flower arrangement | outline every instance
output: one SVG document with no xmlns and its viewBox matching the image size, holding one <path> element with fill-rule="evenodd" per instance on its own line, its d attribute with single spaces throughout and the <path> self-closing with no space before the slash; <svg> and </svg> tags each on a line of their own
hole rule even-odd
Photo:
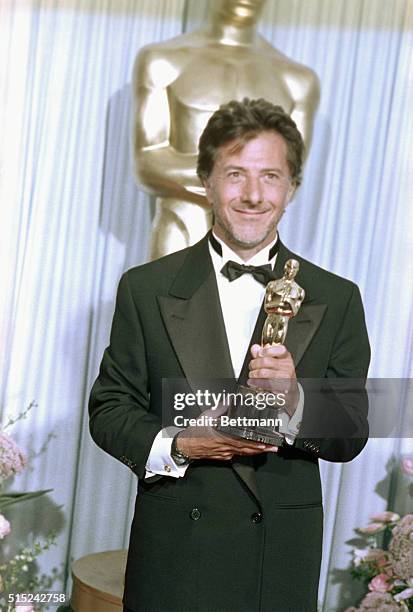
<svg viewBox="0 0 413 612">
<path fill-rule="evenodd" d="M 382 612 L 404 612 L 413 611 L 413 513 L 402 516 L 394 512 L 386 511 L 372 516 L 369 525 L 355 530 L 366 538 L 368 544 L 366 548 L 354 550 L 353 566 L 351 572 L 353 577 L 364 582 L 369 591 L 364 597 L 358 607 L 347 608 L 345 612 L 364 612 L 375 610 Z M 413 457 L 407 457 L 401 460 L 401 470 L 408 475 L 413 475 Z"/>
<path fill-rule="evenodd" d="M 0 565 L 0 610 L 7 612 L 14 612 L 14 606 L 7 603 L 7 593 L 34 592 L 51 586 L 55 578 L 44 576 L 38 577 L 35 570 L 35 560 L 38 555 L 55 543 L 55 536 L 52 532 L 43 543 L 36 542 L 30 547 L 25 547 L 10 559 Z M 28 492 L 4 492 L 4 482 L 20 473 L 27 464 L 27 457 L 9 435 L 5 433 L 5 430 L 22 418 L 26 417 L 27 413 L 36 405 L 32 402 L 25 411 L 20 414 L 16 419 L 10 419 L 0 431 L 0 551 L 2 547 L 2 540 L 8 536 L 12 530 L 11 524 L 3 512 L 7 512 L 12 505 L 47 494 L 51 489 Z M 19 607 L 17 612 L 33 612 L 33 606 Z"/>
</svg>

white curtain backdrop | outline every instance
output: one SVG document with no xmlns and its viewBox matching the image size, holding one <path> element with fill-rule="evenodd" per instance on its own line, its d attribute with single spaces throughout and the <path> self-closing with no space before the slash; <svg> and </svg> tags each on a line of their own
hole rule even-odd
<svg viewBox="0 0 413 612">
<path fill-rule="evenodd" d="M 204 23 L 211 3 L 198 0 L 4 0 L 0 4 L 0 331 L 1 405 L 4 417 L 18 414 L 33 398 L 39 405 L 11 432 L 22 447 L 34 454 L 31 467 L 13 482 L 14 489 L 53 488 L 53 494 L 10 512 L 15 544 L 57 528 L 58 544 L 41 560 L 44 572 L 56 566 L 61 576 L 54 588 L 70 590 L 70 562 L 86 553 L 127 546 L 136 482 L 130 471 L 95 447 L 88 434 L 86 403 L 107 340 L 119 275 L 127 268 L 147 260 L 148 242 L 153 215 L 153 201 L 134 185 L 130 154 L 130 84 L 132 67 L 137 51 L 145 44 L 166 39 Z M 311 152 L 305 170 L 305 180 L 280 229 L 284 241 L 303 256 L 358 283 L 364 299 L 373 354 L 370 377 L 403 378 L 412 377 L 413 279 L 413 2 L 407 0 L 268 0 L 260 27 L 262 34 L 288 56 L 313 68 L 320 77 L 322 92 Z M 413 511 L 413 501 L 396 467 L 399 456 L 412 450 L 411 439 L 370 440 L 363 454 L 349 465 L 322 464 L 325 511 L 325 540 L 320 596 L 324 611 L 340 610 L 354 602 L 358 592 L 346 573 L 354 527 L 365 523 L 373 512 L 388 508 L 404 512 Z"/>
</svg>

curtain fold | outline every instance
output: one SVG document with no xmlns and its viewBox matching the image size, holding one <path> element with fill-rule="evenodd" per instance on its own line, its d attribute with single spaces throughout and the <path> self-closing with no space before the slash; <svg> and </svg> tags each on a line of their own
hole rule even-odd
<svg viewBox="0 0 413 612">
<path fill-rule="evenodd" d="M 4 416 L 17 414 L 34 398 L 38 405 L 12 432 L 21 446 L 36 453 L 30 470 L 15 479 L 14 489 L 54 488 L 50 497 L 16 511 L 11 520 L 16 546 L 32 534 L 42 535 L 52 526 L 59 530 L 58 544 L 41 561 L 44 572 L 57 565 L 62 579 L 55 589 L 68 588 L 71 560 L 94 551 L 127 546 L 136 483 L 129 471 L 94 446 L 87 429 L 87 397 L 108 338 L 118 280 L 125 269 L 146 261 L 154 209 L 152 199 L 135 185 L 131 160 L 131 70 L 138 50 L 147 43 L 165 40 L 204 23 L 212 3 L 180 0 L 4 0 L 0 5 L 0 215 L 0 338 L 1 404 Z M 407 0 L 384 2 L 380 0 L 279 0 L 267 2 L 259 30 L 270 42 L 288 56 L 313 68 L 320 77 L 322 94 L 303 184 L 281 223 L 280 232 L 288 246 L 322 266 L 356 281 L 362 290 L 373 353 L 370 376 L 404 378 L 412 376 L 413 212 L 411 201 L 413 174 L 413 4 Z M 352 604 L 357 595 L 343 570 L 348 566 L 350 549 L 345 543 L 373 512 L 390 507 L 404 512 L 412 508 L 405 481 L 397 471 L 398 457 L 412 451 L 412 440 L 371 440 L 362 455 L 349 465 L 322 464 L 325 517 L 324 556 L 319 595 L 325 612 Z"/>
</svg>

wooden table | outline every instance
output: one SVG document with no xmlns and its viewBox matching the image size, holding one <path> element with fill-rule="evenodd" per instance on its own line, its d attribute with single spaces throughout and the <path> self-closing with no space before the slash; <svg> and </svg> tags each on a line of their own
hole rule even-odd
<svg viewBox="0 0 413 612">
<path fill-rule="evenodd" d="M 122 600 L 124 585 L 124 576 L 126 564 L 127 550 L 113 550 L 87 555 L 74 562 L 72 566 L 73 588 L 72 592 L 71 605 L 75 612 L 118 612 L 123 610 Z"/>
</svg>

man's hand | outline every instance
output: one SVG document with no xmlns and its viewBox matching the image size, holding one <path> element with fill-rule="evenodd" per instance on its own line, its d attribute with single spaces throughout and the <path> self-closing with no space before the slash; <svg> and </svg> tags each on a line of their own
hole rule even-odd
<svg viewBox="0 0 413 612">
<path fill-rule="evenodd" d="M 250 456 L 267 452 L 278 452 L 278 447 L 252 441 L 223 434 L 210 427 L 189 427 L 179 433 L 176 441 L 177 449 L 192 459 L 200 459 L 231 460 L 234 455 L 242 455 Z"/>
<path fill-rule="evenodd" d="M 291 355 L 284 345 L 276 345 L 264 347 L 256 344 L 251 347 L 252 358 L 249 364 L 250 372 L 247 382 L 248 386 L 253 387 L 276 394 L 284 394 L 286 402 L 284 408 L 291 418 L 296 410 L 299 397 L 299 392 L 297 383 L 294 363 Z"/>
</svg>

